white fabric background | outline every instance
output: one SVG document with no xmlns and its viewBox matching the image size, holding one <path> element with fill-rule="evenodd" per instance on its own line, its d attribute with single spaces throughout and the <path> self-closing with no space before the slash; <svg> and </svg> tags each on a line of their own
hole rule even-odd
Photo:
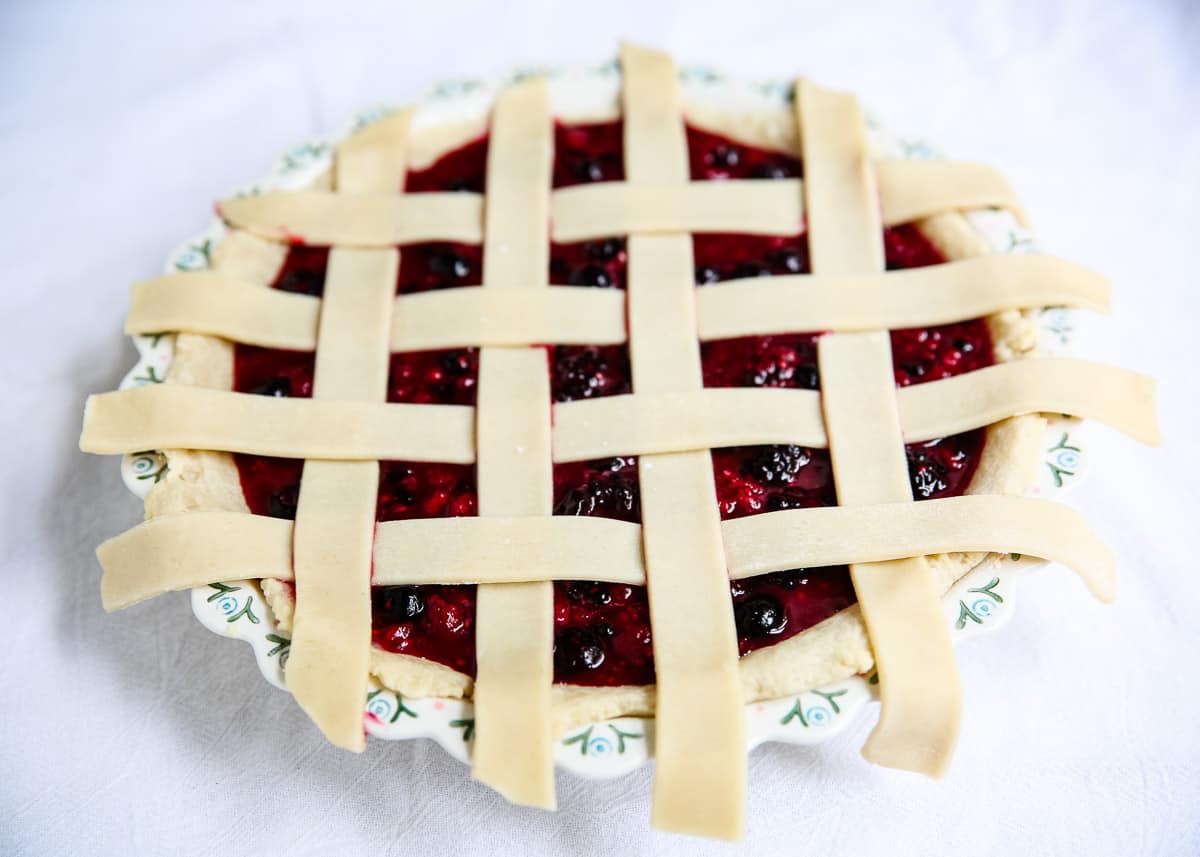
<svg viewBox="0 0 1200 857">
<path fill-rule="evenodd" d="M 139 505 L 120 485 L 116 460 L 81 456 L 75 447 L 84 394 L 111 388 L 134 359 L 120 332 L 129 283 L 157 273 L 167 249 L 205 225 L 213 198 L 260 173 L 284 147 L 310 134 L 339 129 L 357 106 L 408 98 L 441 76 L 491 73 L 523 61 L 568 62 L 609 56 L 622 35 L 665 46 L 683 60 L 714 60 L 750 76 L 803 73 L 860 93 L 895 130 L 925 134 L 954 156 L 996 163 L 1014 180 L 1048 247 L 1112 275 L 1117 315 L 1087 324 L 1081 353 L 1158 375 L 1166 448 L 1151 452 L 1096 426 L 1090 435 L 1097 465 L 1076 500 L 1118 552 L 1122 592 L 1115 607 L 1099 606 L 1060 568 L 1027 580 L 1013 626 L 960 649 L 966 688 L 965 728 L 951 775 L 941 783 L 868 766 L 857 757 L 870 717 L 819 750 L 770 745 L 751 755 L 748 853 L 1200 854 L 1200 720 L 1197 716 L 1197 420 L 1197 240 L 1200 182 L 1200 7 L 1193 1 L 968 3 L 906 0 L 878 5 L 778 2 L 431 3 L 418 10 L 340 2 L 74 3 L 7 1 L 0 7 L 0 222 L 3 480 L 0 484 L 0 854 L 184 854 L 480 853 L 715 854 L 740 850 L 648 831 L 649 769 L 605 784 L 560 777 L 557 815 L 510 806 L 469 778 L 467 769 L 427 742 L 373 743 L 361 758 L 329 748 L 289 698 L 260 679 L 248 648 L 216 637 L 192 620 L 184 595 L 169 596 L 112 617 L 100 611 L 94 545 L 139 520 Z"/>
</svg>

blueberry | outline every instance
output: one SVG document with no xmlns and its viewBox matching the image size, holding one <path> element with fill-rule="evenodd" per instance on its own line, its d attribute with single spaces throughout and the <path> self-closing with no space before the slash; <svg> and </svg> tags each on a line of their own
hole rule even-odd
<svg viewBox="0 0 1200 857">
<path fill-rule="evenodd" d="M 799 389 L 804 389 L 815 390 L 819 389 L 819 375 L 816 366 L 811 364 L 803 364 L 795 367 L 793 377 L 795 380 L 795 387 Z"/>
<path fill-rule="evenodd" d="M 752 176 L 756 178 L 771 179 L 782 179 L 792 177 L 794 172 L 788 167 L 779 163 L 769 162 L 764 162 L 755 166 L 752 171 Z"/>
<path fill-rule="evenodd" d="M 428 258 L 427 264 L 429 272 L 447 284 L 466 278 L 471 272 L 471 267 L 469 261 L 459 254 L 450 250 L 433 251 Z"/>
<path fill-rule="evenodd" d="M 251 389 L 250 393 L 280 398 L 291 396 L 291 384 L 288 378 L 284 377 L 274 377 L 268 381 Z"/>
<path fill-rule="evenodd" d="M 803 258 L 798 252 L 791 250 L 780 250 L 772 255 L 770 260 L 773 266 L 788 274 L 796 274 L 803 273 L 806 267 Z"/>
<path fill-rule="evenodd" d="M 566 492 L 554 508 L 554 514 L 561 515 L 613 517 L 624 520 L 640 518 L 640 496 L 638 482 L 616 473 L 608 472 L 590 477 L 587 482 Z"/>
<path fill-rule="evenodd" d="M 609 238 L 601 240 L 587 243 L 584 248 L 586 254 L 589 258 L 603 260 L 607 261 L 617 257 L 624 248 L 624 242 L 616 238 Z"/>
<path fill-rule="evenodd" d="M 787 618 L 782 606 L 778 600 L 770 596 L 761 595 L 747 599 L 735 607 L 735 622 L 739 636 L 746 638 L 762 637 L 779 633 L 786 626 Z"/>
<path fill-rule="evenodd" d="M 919 500 L 930 499 L 948 488 L 949 484 L 946 480 L 948 473 L 947 468 L 935 459 L 923 452 L 911 450 L 907 452 L 909 476 L 914 498 Z"/>
<path fill-rule="evenodd" d="M 589 264 L 581 267 L 572 272 L 569 278 L 569 285 L 605 288 L 611 288 L 614 284 L 613 279 L 605 268 L 594 264 Z"/>
<path fill-rule="evenodd" d="M 796 445 L 775 445 L 764 447 L 760 453 L 743 465 L 743 474 L 764 484 L 790 484 L 799 472 L 811 459 L 810 450 Z"/>
<path fill-rule="evenodd" d="M 748 262 L 737 265 L 731 272 L 731 278 L 736 279 L 770 276 L 771 271 L 765 266 L 755 262 Z"/>
<path fill-rule="evenodd" d="M 267 500 L 268 515 L 272 517 L 294 520 L 298 501 L 298 486 L 291 486 L 271 495 Z"/>
<path fill-rule="evenodd" d="M 606 586 L 601 583 L 574 582 L 567 587 L 567 595 L 570 600 L 583 605 L 592 606 L 603 606 L 611 603 L 612 597 Z"/>
<path fill-rule="evenodd" d="M 902 364 L 901 368 L 910 378 L 919 378 L 925 375 L 928 369 L 923 364 L 915 363 Z"/>
<path fill-rule="evenodd" d="M 627 359 L 619 347 L 612 351 L 592 346 L 556 346 L 552 353 L 551 372 L 551 385 L 553 398 L 557 402 L 562 402 L 630 392 Z"/>
<path fill-rule="evenodd" d="M 276 284 L 276 288 L 283 291 L 308 295 L 318 296 L 323 293 L 324 281 L 324 272 L 302 269 L 287 271 Z"/>
<path fill-rule="evenodd" d="M 589 158 L 580 163 L 577 170 L 577 177 L 586 182 L 599 182 L 605 180 L 605 171 L 601 160 Z"/>
<path fill-rule="evenodd" d="M 593 670 L 598 668 L 605 662 L 605 652 L 600 640 L 590 630 L 582 628 L 568 628 L 555 635 L 554 658 L 556 668 L 563 672 L 570 673 Z"/>
<path fill-rule="evenodd" d="M 701 266 L 696 268 L 695 276 L 695 280 L 698 285 L 704 285 L 718 282 L 722 279 L 719 272 L 715 267 L 709 266 Z"/>
<path fill-rule="evenodd" d="M 709 153 L 707 159 L 710 164 L 715 168 L 722 170 L 728 170 L 736 168 L 740 161 L 740 152 L 734 147 L 722 145 L 717 145 Z"/>
<path fill-rule="evenodd" d="M 406 620 L 412 620 L 425 612 L 426 606 L 423 594 L 415 587 L 396 587 L 389 591 L 384 603 L 388 612 L 394 616 L 401 616 Z"/>
</svg>

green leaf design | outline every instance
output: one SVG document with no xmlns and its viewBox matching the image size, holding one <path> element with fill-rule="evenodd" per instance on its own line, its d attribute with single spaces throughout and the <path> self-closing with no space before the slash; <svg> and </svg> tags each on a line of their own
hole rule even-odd
<svg viewBox="0 0 1200 857">
<path fill-rule="evenodd" d="M 954 627 L 958 630 L 964 629 L 968 619 L 976 624 L 982 624 L 983 620 L 963 601 L 960 601 L 960 612 Z"/>
<path fill-rule="evenodd" d="M 570 745 L 578 742 L 580 746 L 580 753 L 583 757 L 587 755 L 588 745 L 594 726 L 589 726 L 586 730 L 563 740 L 563 745 Z"/>
<path fill-rule="evenodd" d="M 394 691 L 388 691 L 382 688 L 380 688 L 368 693 L 367 698 L 368 703 L 384 693 L 388 693 L 395 699 L 396 705 L 396 710 L 388 720 L 389 723 L 395 723 L 401 715 L 417 718 L 417 713 L 404 704 L 402 695 Z"/>
<path fill-rule="evenodd" d="M 132 380 L 136 383 L 141 384 L 158 383 L 162 383 L 164 379 L 158 376 L 155 368 L 151 366 L 146 369 L 144 375 L 134 376 Z"/>
<path fill-rule="evenodd" d="M 993 590 L 999 585 L 1000 581 L 999 577 L 994 577 L 986 586 L 969 588 L 966 592 L 986 595 L 996 603 L 1004 603 L 1004 598 Z"/>
<path fill-rule="evenodd" d="M 793 720 L 798 720 L 803 727 L 807 728 L 811 725 L 804 709 L 803 695 L 796 697 L 793 705 L 780 721 L 780 725 L 787 725 Z M 849 692 L 844 688 L 829 692 L 814 690 L 810 692 L 824 699 L 830 708 L 834 717 L 842 711 L 836 699 Z"/>
<path fill-rule="evenodd" d="M 645 738 L 643 733 L 626 732 L 621 730 L 614 724 L 608 724 L 608 728 L 613 732 L 617 740 L 617 750 L 618 754 L 624 754 L 626 750 L 626 740 L 640 740 Z"/>
<path fill-rule="evenodd" d="M 276 645 L 266 653 L 268 657 L 280 655 L 282 661 L 282 654 L 290 651 L 291 639 L 272 633 L 266 635 L 266 640 Z"/>
<path fill-rule="evenodd" d="M 217 591 L 207 598 L 205 602 L 210 603 L 229 593 L 240 591 L 242 587 L 236 586 L 231 586 L 221 583 L 213 583 L 208 585 L 208 587 Z"/>
<path fill-rule="evenodd" d="M 231 624 L 243 617 L 247 618 L 251 624 L 260 624 L 260 619 L 256 616 L 252 610 L 253 598 L 248 596 L 242 608 L 227 618 L 226 622 Z"/>
<path fill-rule="evenodd" d="M 450 721 L 449 725 L 454 728 L 459 728 L 463 730 L 462 738 L 464 742 L 471 740 L 474 734 L 475 722 L 474 718 L 466 718 L 464 719 L 455 719 Z"/>
<path fill-rule="evenodd" d="M 1073 477 L 1076 472 L 1068 467 L 1063 467 L 1052 461 L 1048 461 L 1045 466 L 1050 468 L 1050 474 L 1054 481 L 1055 487 L 1061 488 L 1063 484 L 1063 477 Z M 1055 445 L 1046 451 L 1046 453 L 1059 453 L 1065 449 L 1069 453 L 1079 453 L 1080 449 L 1068 443 L 1070 436 L 1068 432 L 1063 432 L 1061 437 Z"/>
</svg>

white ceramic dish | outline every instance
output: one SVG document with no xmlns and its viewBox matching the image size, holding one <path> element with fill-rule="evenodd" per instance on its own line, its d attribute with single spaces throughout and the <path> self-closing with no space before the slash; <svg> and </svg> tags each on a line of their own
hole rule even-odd
<svg viewBox="0 0 1200 857">
<path fill-rule="evenodd" d="M 751 747 L 767 740 L 812 745 L 835 735 L 875 698 L 874 676 L 860 676 L 791 697 L 747 705 L 747 736 Z M 578 109 L 612 100 L 620 81 L 614 62 L 600 66 L 568 70 L 521 69 L 494 81 L 455 80 L 437 84 L 423 102 L 413 122 L 431 124 L 483 115 L 500 85 L 532 73 L 550 74 L 552 102 Z M 253 580 L 199 587 L 192 591 L 193 611 L 202 624 L 216 633 L 250 643 L 265 678 L 282 690 L 290 640 L 279 632 L 270 610 Z M 473 732 L 472 703 L 454 699 L 411 699 L 375 685 L 367 698 L 365 716 L 369 734 L 381 739 L 433 738 L 459 759 L 469 759 Z M 1013 555 L 994 555 L 951 588 L 942 605 L 956 641 L 999 628 L 1012 617 L 1017 580 L 1025 571 L 1045 563 Z M 653 755 L 653 720 L 623 717 L 573 730 L 559 742 L 556 755 L 559 766 L 585 776 L 612 777 L 635 768 Z M 684 93 L 737 108 L 780 105 L 789 98 L 790 84 L 780 81 L 741 83 L 709 68 L 688 67 L 680 71 Z M 1049 420 L 1038 484 L 1030 492 L 1041 496 L 1058 495 L 1078 480 L 1087 457 L 1078 437 L 1079 421 L 1056 418 Z M 303 143 L 287 151 L 267 176 L 240 191 L 247 194 L 308 185 L 329 166 L 334 140 Z M 1006 211 L 977 211 L 967 218 L 997 252 L 1016 253 L 1033 251 L 1033 240 Z M 134 337 L 140 360 L 124 379 L 121 388 L 163 381 L 172 359 L 173 336 Z M 222 224 L 215 220 L 204 233 L 182 245 L 168 258 L 168 272 L 207 269 L 211 250 L 225 234 Z M 166 460 L 157 451 L 125 456 L 121 474 L 132 492 L 142 497 L 165 472 Z M 1065 309 L 1048 309 L 1038 316 L 1043 350 L 1057 354 L 1067 347 L 1076 317 Z M 892 138 L 868 120 L 878 147 L 889 155 L 913 158 L 934 158 L 934 149 L 922 142 Z M 353 128 L 368 123 L 384 111 L 370 110 L 357 118 Z"/>
</svg>

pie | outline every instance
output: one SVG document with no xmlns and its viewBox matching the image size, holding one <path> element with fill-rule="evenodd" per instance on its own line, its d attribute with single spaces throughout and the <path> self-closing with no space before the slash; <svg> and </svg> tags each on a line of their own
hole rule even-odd
<svg viewBox="0 0 1200 857">
<path fill-rule="evenodd" d="M 242 578 L 255 579 L 292 644 L 286 683 L 333 744 L 361 751 L 367 675 L 406 696 L 470 697 L 475 704 L 474 775 L 515 802 L 554 807 L 552 738 L 572 726 L 622 715 L 656 716 L 655 826 L 726 839 L 742 834 L 746 774 L 743 706 L 878 668 L 883 710 L 863 755 L 880 764 L 940 775 L 956 739 L 961 693 L 939 596 L 991 553 L 1017 551 L 1074 567 L 1099 598 L 1112 597 L 1113 558 L 1073 509 L 1024 495 L 1040 457 L 1045 412 L 1095 418 L 1145 442 L 1157 443 L 1151 380 L 1115 367 L 1041 355 L 1033 315 L 1047 305 L 1108 309 L 1105 279 L 1054 256 L 993 254 L 963 213 L 991 207 L 1024 216 L 1009 185 L 990 168 L 951 161 L 882 159 L 872 150 L 856 100 L 800 79 L 788 104 L 737 110 L 719 99 L 689 99 L 668 56 L 627 44 L 609 97 L 596 101 L 541 76 L 513 81 L 474 114 L 432 121 L 419 108 L 388 114 L 340 142 L 332 168 L 307 188 L 231 198 L 217 205 L 227 230 L 205 271 L 173 274 L 135 286 L 127 333 L 176 333 L 174 358 L 164 383 L 91 397 L 80 446 L 105 455 L 164 449 L 169 470 L 146 498 L 146 522 L 100 547 L 105 607 L 113 610 L 165 591 Z"/>
</svg>

